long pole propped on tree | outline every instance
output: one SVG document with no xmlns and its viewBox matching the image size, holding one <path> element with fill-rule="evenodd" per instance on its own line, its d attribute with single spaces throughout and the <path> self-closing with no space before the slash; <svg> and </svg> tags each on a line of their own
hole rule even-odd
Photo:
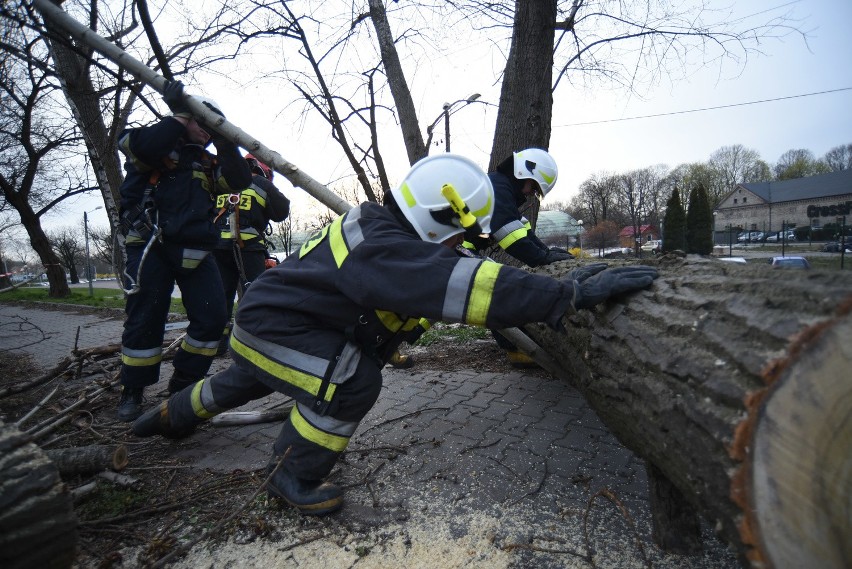
<svg viewBox="0 0 852 569">
<path fill-rule="evenodd" d="M 224 118 L 208 109 L 198 98 L 188 95 L 186 96 L 191 112 L 220 134 L 249 151 L 284 177 L 295 186 L 302 189 L 336 213 L 341 214 L 352 208 L 350 204 L 309 175 L 258 140 Z M 78 41 L 90 47 L 162 94 L 167 80 L 113 43 L 103 38 L 87 27 L 78 22 L 50 0 L 33 0 L 32 5 L 38 9 L 46 23 L 61 29 Z"/>
<path fill-rule="evenodd" d="M 282 175 L 296 187 L 301 188 L 336 213 L 341 214 L 354 207 L 276 152 L 264 145 L 258 140 L 210 110 L 197 98 L 187 94 L 187 101 L 192 113 L 225 137 L 249 151 Z M 45 21 L 64 31 L 81 43 L 90 47 L 162 94 L 168 80 L 120 48 L 75 20 L 59 7 L 48 0 L 33 0 L 33 6 L 38 9 Z M 516 328 L 500 330 L 502 334 L 528 354 L 545 369 L 553 373 L 558 369 L 550 357 L 525 334 Z"/>
</svg>

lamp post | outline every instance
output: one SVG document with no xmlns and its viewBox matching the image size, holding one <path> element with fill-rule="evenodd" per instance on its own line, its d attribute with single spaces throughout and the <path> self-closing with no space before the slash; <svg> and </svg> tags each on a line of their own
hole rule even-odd
<svg viewBox="0 0 852 569">
<path fill-rule="evenodd" d="M 729 241 L 729 257 L 733 256 L 732 255 L 732 238 L 733 226 L 729 224 L 727 227 L 728 231 Z"/>
<path fill-rule="evenodd" d="M 711 242 L 713 247 L 715 248 L 716 242 L 716 223 L 717 213 L 718 212 L 714 211 L 712 212 L 713 218 L 712 237 Z"/>
<path fill-rule="evenodd" d="M 449 153 L 451 149 L 450 138 L 450 117 L 456 105 L 463 103 L 467 105 L 478 100 L 482 96 L 478 93 L 474 93 L 465 99 L 460 99 L 450 103 L 444 103 L 442 107 L 443 111 L 427 128 L 428 137 L 426 142 L 427 152 L 430 146 L 435 126 L 443 117 L 445 126 L 445 151 Z"/>
<path fill-rule="evenodd" d="M 583 220 L 577 220 L 577 225 L 579 226 L 580 230 L 578 235 L 579 239 L 580 252 L 582 253 L 583 248 L 582 241 L 582 236 L 584 228 L 583 224 Z"/>
<path fill-rule="evenodd" d="M 89 289 L 89 296 L 93 297 L 93 287 L 91 275 L 90 253 L 89 246 L 88 219 L 88 214 L 103 208 L 102 206 L 99 206 L 89 212 L 84 212 L 84 224 L 85 244 L 86 266 L 86 271 Z"/>
</svg>

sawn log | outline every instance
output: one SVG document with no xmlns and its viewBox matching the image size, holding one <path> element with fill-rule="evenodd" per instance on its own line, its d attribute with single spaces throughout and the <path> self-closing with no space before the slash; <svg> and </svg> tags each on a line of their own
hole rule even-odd
<svg viewBox="0 0 852 569">
<path fill-rule="evenodd" d="M 656 477 L 665 477 L 698 512 L 714 523 L 719 536 L 730 544 L 746 566 L 843 568 L 852 566 L 852 312 L 852 272 L 774 270 L 766 266 L 724 264 L 716 259 L 666 256 L 646 263 L 658 265 L 662 274 L 650 289 L 564 318 L 565 333 L 541 325 L 527 326 L 525 331 L 559 363 L 561 376 L 579 389 L 609 429 L 630 449 L 652 465 Z M 559 276 L 577 263 L 562 262 L 537 270 Z"/>
</svg>

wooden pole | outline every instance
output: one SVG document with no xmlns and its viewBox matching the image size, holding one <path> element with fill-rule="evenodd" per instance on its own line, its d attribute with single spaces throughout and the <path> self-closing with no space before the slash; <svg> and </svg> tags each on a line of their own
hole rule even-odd
<svg viewBox="0 0 852 569">
<path fill-rule="evenodd" d="M 193 114 L 219 133 L 241 147 L 245 148 L 283 176 L 295 186 L 301 188 L 336 213 L 341 214 L 353 207 L 336 194 L 285 159 L 277 152 L 271 149 L 255 138 L 210 110 L 197 98 L 187 94 L 187 102 Z M 49 0 L 33 0 L 33 4 L 39 11 L 47 24 L 63 31 L 78 41 L 90 47 L 162 94 L 167 80 L 114 44 L 72 18 L 63 10 Z"/>
</svg>

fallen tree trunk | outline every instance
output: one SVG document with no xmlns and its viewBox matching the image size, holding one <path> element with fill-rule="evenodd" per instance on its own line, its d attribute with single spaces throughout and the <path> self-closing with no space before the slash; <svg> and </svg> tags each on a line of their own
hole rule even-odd
<svg viewBox="0 0 852 569">
<path fill-rule="evenodd" d="M 715 522 L 718 533 L 752 567 L 849 567 L 852 554 L 849 490 L 852 486 L 852 380 L 852 273 L 779 271 L 753 265 L 734 266 L 711 259 L 665 257 L 651 263 L 659 265 L 662 274 L 650 290 L 565 318 L 567 335 L 540 325 L 526 327 L 526 332 L 555 358 L 564 377 L 580 390 L 608 428 L 631 450 L 651 464 L 651 481 L 664 477 L 695 510 Z M 571 267 L 561 263 L 539 270 L 557 275 Z"/>
<path fill-rule="evenodd" d="M 71 494 L 62 482 L 54 465 L 40 448 L 14 426 L 0 423 L 0 566 L 7 568 L 66 568 L 71 566 L 74 559 L 77 540 L 77 519 L 74 513 Z"/>
</svg>

